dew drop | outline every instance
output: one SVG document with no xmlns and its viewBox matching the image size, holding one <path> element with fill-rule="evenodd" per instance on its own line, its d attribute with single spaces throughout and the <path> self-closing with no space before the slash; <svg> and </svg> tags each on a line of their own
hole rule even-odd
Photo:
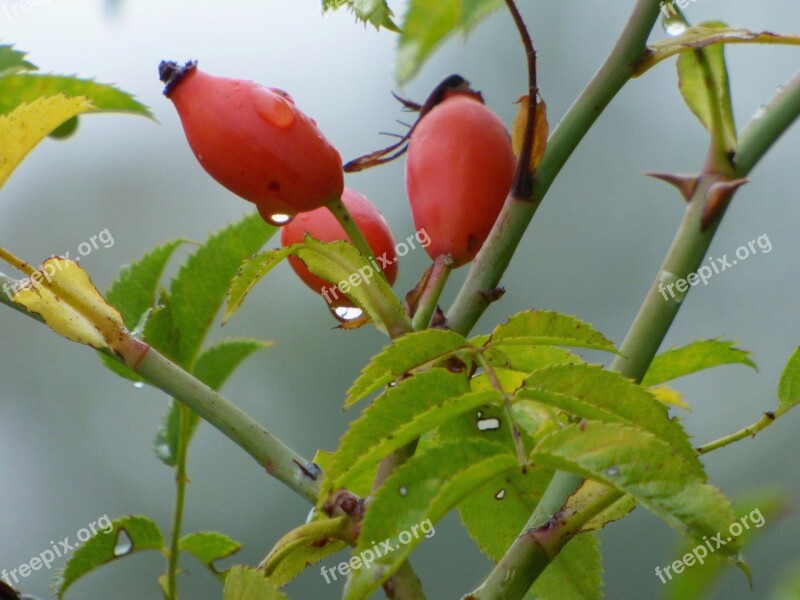
<svg viewBox="0 0 800 600">
<path fill-rule="evenodd" d="M 363 310 L 357 307 L 340 306 L 333 309 L 332 311 L 335 317 L 342 322 L 352 321 L 359 318 L 363 315 Z"/>
<path fill-rule="evenodd" d="M 133 383 L 133 387 L 136 389 L 143 389 L 145 385 L 143 382 L 138 381 Z"/>
<path fill-rule="evenodd" d="M 767 113 L 767 109 L 765 105 L 761 105 L 756 111 L 753 116 L 752 119 L 754 120 L 758 120 L 763 118 Z"/>
<path fill-rule="evenodd" d="M 500 420 L 496 418 L 488 418 L 484 419 L 480 419 L 477 423 L 477 426 L 480 431 L 489 431 L 496 430 L 500 428 Z"/>
<path fill-rule="evenodd" d="M 673 19 L 662 19 L 662 26 L 664 30 L 669 36 L 674 37 L 678 36 L 684 33 L 687 29 L 687 25 L 679 20 Z"/>
<path fill-rule="evenodd" d="M 388 384 L 388 387 L 395 387 L 397 386 L 397 382 L 393 381 Z"/>
<path fill-rule="evenodd" d="M 505 489 L 501 489 L 496 493 L 494 497 L 498 500 L 502 500 L 505 496 L 506 495 L 506 491 Z"/>
<path fill-rule="evenodd" d="M 117 534 L 114 550 L 114 557 L 120 557 L 129 554 L 133 549 L 133 542 L 125 529 L 120 529 Z"/>
<path fill-rule="evenodd" d="M 283 128 L 288 128 L 296 121 L 296 114 L 292 105 L 285 97 L 265 88 L 257 87 L 251 91 L 253 104 L 260 117 L 266 122 L 276 127 Z"/>
<path fill-rule="evenodd" d="M 287 224 L 292 221 L 294 217 L 286 214 L 274 214 L 267 217 L 265 219 L 268 223 L 274 226 L 282 226 Z"/>
<path fill-rule="evenodd" d="M 407 495 L 407 489 L 405 486 L 401 486 L 399 490 L 399 494 L 404 497 Z"/>
<path fill-rule="evenodd" d="M 683 301 L 689 288 L 687 286 L 682 293 L 678 288 L 677 285 L 680 279 L 670 272 L 666 271 L 662 271 L 659 277 L 659 284 L 657 288 L 657 292 L 665 301 L 679 304 Z"/>
<path fill-rule="evenodd" d="M 610 467 L 605 470 L 606 475 L 610 477 L 614 477 L 618 476 L 620 472 L 618 468 L 614 467 Z"/>
</svg>

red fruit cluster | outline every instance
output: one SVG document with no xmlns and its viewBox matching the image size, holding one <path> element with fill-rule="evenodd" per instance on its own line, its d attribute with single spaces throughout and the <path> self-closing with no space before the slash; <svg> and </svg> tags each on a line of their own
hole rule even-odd
<svg viewBox="0 0 800 600">
<path fill-rule="evenodd" d="M 179 114 L 188 142 L 199 162 L 212 177 L 229 190 L 256 205 L 261 215 L 269 222 L 280 224 L 300 212 L 313 210 L 341 196 L 344 185 L 341 158 L 338 152 L 324 137 L 314 121 L 297 108 L 290 95 L 279 89 L 263 87 L 253 82 L 211 75 L 198 70 L 194 61 L 181 66 L 173 62 L 162 62 L 159 68 L 160 77 L 166 84 L 164 93 L 174 104 Z"/>
</svg>

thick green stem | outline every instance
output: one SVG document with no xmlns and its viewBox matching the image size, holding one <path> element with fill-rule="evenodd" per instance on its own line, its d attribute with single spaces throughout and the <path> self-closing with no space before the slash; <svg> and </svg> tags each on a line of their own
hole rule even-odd
<svg viewBox="0 0 800 600">
<path fill-rule="evenodd" d="M 473 263 L 467 278 L 447 316 L 450 328 L 463 334 L 468 333 L 491 302 L 491 290 L 496 288 L 539 205 L 557 176 L 575 149 L 605 108 L 633 74 L 642 57 L 647 39 L 659 13 L 658 3 L 653 0 L 638 0 L 630 18 L 609 56 L 555 129 L 549 139 L 542 159 L 537 168 L 532 201 L 509 197 L 489 236 Z"/>
<path fill-rule="evenodd" d="M 436 309 L 440 297 L 452 270 L 452 257 L 449 255 L 444 255 L 436 258 L 430 272 L 424 289 L 417 304 L 417 308 L 412 321 L 412 328 L 417 331 L 427 328 Z"/>
<path fill-rule="evenodd" d="M 179 422 L 176 455 L 175 480 L 176 490 L 168 563 L 166 576 L 167 582 L 167 600 L 178 600 L 177 578 L 180 553 L 179 542 L 181 536 L 182 524 L 185 502 L 186 485 L 188 480 L 186 467 L 188 451 L 190 410 L 185 406 L 179 403 L 178 408 Z"/>
</svg>

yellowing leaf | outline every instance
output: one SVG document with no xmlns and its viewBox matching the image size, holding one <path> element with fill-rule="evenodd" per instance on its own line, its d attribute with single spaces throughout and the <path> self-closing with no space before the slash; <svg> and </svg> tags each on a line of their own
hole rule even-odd
<svg viewBox="0 0 800 600">
<path fill-rule="evenodd" d="M 109 305 L 98 291 L 84 270 L 74 261 L 52 256 L 43 263 L 14 295 L 12 300 L 23 306 L 29 311 L 40 315 L 48 326 L 61 335 L 72 341 L 89 345 L 99 349 L 109 348 L 109 342 L 116 338 L 124 328 L 122 317 L 117 309 Z"/>
<path fill-rule="evenodd" d="M 655 396 L 658 401 L 668 406 L 675 406 L 690 411 L 691 409 L 690 405 L 684 400 L 680 392 L 679 392 L 665 385 L 663 386 L 656 386 L 648 388 L 648 391 Z"/>
<path fill-rule="evenodd" d="M 41 98 L 29 104 L 22 104 L 7 116 L 0 116 L 0 188 L 27 154 L 50 133 L 68 120 L 93 108 L 90 102 L 84 97 L 67 98 L 62 94 L 46 98 Z"/>
<path fill-rule="evenodd" d="M 549 126 L 547 120 L 546 103 L 539 99 L 536 106 L 536 116 L 533 146 L 530 158 L 529 168 L 532 172 L 537 167 L 544 153 L 549 132 Z M 517 102 L 519 109 L 513 126 L 512 141 L 515 154 L 519 157 L 523 144 L 527 122 L 529 102 L 529 95 L 523 95 Z"/>
</svg>

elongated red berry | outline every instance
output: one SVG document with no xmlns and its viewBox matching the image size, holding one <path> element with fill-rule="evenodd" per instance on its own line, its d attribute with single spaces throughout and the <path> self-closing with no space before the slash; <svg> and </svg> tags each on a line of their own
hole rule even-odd
<svg viewBox="0 0 800 600">
<path fill-rule="evenodd" d="M 264 218 L 279 224 L 298 213 L 313 210 L 341 196 L 344 185 L 341 158 L 338 152 L 324 137 L 314 121 L 297 108 L 292 98 L 282 90 L 263 87 L 253 82 L 211 75 L 198 70 L 194 61 L 181 66 L 173 62 L 162 62 L 159 68 L 161 78 L 166 84 L 164 93 L 174 104 L 179 114 L 188 142 L 199 162 L 211 176 L 230 191 L 255 204 Z"/>
<path fill-rule="evenodd" d="M 396 280 L 398 268 L 395 242 L 387 222 L 375 206 L 359 193 L 349 188 L 345 188 L 342 198 L 344 204 L 364 235 L 375 257 L 373 265 L 382 269 L 390 285 Z M 282 228 L 281 235 L 281 242 L 284 247 L 302 242 L 306 233 L 319 241 L 330 242 L 349 239 L 344 230 L 330 211 L 323 207 L 310 212 L 299 214 L 293 221 Z M 301 260 L 293 256 L 288 259 L 293 269 L 304 283 L 313 290 L 323 296 L 332 308 L 353 306 L 351 302 L 334 284 L 339 282 L 328 282 L 311 273 Z M 369 272 L 355 272 L 348 281 L 348 285 L 365 285 L 374 277 L 381 277 L 375 269 L 370 268 Z"/>
<path fill-rule="evenodd" d="M 425 249 L 432 258 L 450 253 L 456 267 L 471 261 L 482 246 L 498 216 L 511 187 L 516 165 L 510 137 L 502 121 L 484 105 L 478 93 L 451 89 L 445 93 L 443 100 L 422 117 L 411 134 L 406 163 L 406 186 L 416 230 L 425 230 L 432 241 Z"/>
</svg>

